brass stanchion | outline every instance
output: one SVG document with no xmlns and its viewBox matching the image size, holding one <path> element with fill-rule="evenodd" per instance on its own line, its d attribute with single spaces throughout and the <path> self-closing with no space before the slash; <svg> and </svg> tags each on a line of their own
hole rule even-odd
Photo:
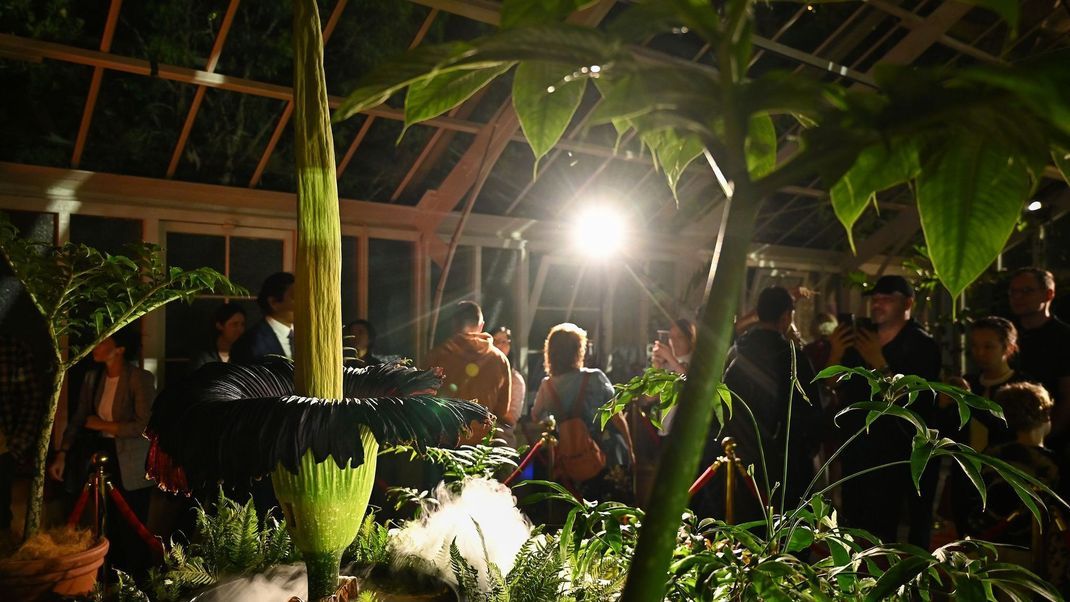
<svg viewBox="0 0 1070 602">
<path fill-rule="evenodd" d="M 715 459 L 692 485 L 689 490 L 689 494 L 693 496 L 711 480 L 722 466 L 728 466 L 725 478 L 725 523 L 734 523 L 734 493 L 736 485 L 736 471 L 749 486 L 749 490 L 760 504 L 765 506 L 766 502 L 755 486 L 744 466 L 743 461 L 736 456 L 736 443 L 732 437 L 725 437 L 721 443 L 725 454 Z"/>
</svg>

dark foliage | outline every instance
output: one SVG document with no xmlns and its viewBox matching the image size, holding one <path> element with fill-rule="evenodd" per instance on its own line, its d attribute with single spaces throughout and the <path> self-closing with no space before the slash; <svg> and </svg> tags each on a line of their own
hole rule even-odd
<svg viewBox="0 0 1070 602">
<path fill-rule="evenodd" d="M 166 389 L 157 399 L 147 433 L 153 443 L 148 462 L 148 473 L 167 490 L 187 490 L 219 481 L 240 482 L 264 476 L 280 464 L 294 472 L 305 453 L 311 451 L 317 463 L 331 456 L 340 467 L 361 465 L 366 457 L 359 435 L 359 426 L 367 426 L 380 444 L 407 444 L 422 450 L 429 446 L 454 446 L 470 423 L 489 421 L 488 410 L 472 402 L 437 397 L 433 394 L 442 381 L 436 374 L 396 364 L 344 369 L 345 399 L 328 401 L 294 395 L 293 363 L 277 356 L 248 365 L 208 364 L 180 385 Z"/>
</svg>

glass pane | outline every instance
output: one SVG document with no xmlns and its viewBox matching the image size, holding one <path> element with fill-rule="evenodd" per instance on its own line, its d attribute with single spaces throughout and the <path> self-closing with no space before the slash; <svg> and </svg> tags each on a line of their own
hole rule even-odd
<svg viewBox="0 0 1070 602">
<path fill-rule="evenodd" d="M 215 298 L 198 298 L 191 303 L 175 302 L 168 304 L 165 308 L 166 316 L 165 347 L 166 379 L 172 382 L 177 378 L 181 378 L 186 374 L 189 360 L 200 351 L 211 348 L 215 343 L 216 332 L 213 323 L 213 316 L 218 307 L 223 304 L 223 300 Z M 259 314 L 254 300 L 233 300 L 245 308 L 248 324 L 256 320 Z"/>
<path fill-rule="evenodd" d="M 225 273 L 225 238 L 220 235 L 208 235 L 171 232 L 167 234 L 165 249 L 169 266 L 190 269 L 208 267 Z"/>
<path fill-rule="evenodd" d="M 0 261 L 0 333 L 18 339 L 29 347 L 33 354 L 38 374 L 44 374 L 49 367 L 51 351 L 44 319 L 36 309 L 5 261 Z M 55 214 L 17 211 L 8 211 L 7 215 L 14 226 L 18 229 L 20 236 L 42 242 L 53 243 L 55 230 Z"/>
<path fill-rule="evenodd" d="M 41 242 L 55 243 L 56 214 L 51 213 L 44 213 L 21 211 L 6 211 L 11 222 L 19 232 L 19 236 Z"/>
<path fill-rule="evenodd" d="M 459 246 L 455 253 L 442 297 L 441 308 L 438 318 L 438 325 L 435 331 L 435 344 L 440 343 L 451 335 L 450 328 L 452 317 L 452 311 L 456 303 L 463 300 L 476 300 L 474 285 L 475 248 L 470 246 Z M 438 283 L 443 270 L 433 262 L 431 268 L 432 284 L 431 300 L 433 304 L 437 289 Z"/>
<path fill-rule="evenodd" d="M 357 292 L 358 286 L 358 276 L 357 272 L 358 260 L 358 237 L 343 236 L 341 241 L 342 249 L 341 282 L 340 280 L 343 323 L 348 323 L 361 317 L 359 313 Z"/>
<path fill-rule="evenodd" d="M 125 245 L 142 240 L 142 220 L 103 217 L 86 215 L 70 215 L 70 242 L 85 244 L 100 251 L 115 254 L 121 254 Z"/>
<path fill-rule="evenodd" d="M 369 319 L 377 330 L 377 340 L 375 344 L 375 354 L 381 357 L 396 356 L 411 358 L 415 356 L 413 327 L 415 316 L 413 297 L 414 250 L 412 242 L 380 239 L 370 239 L 369 244 Z"/>
<path fill-rule="evenodd" d="M 237 237 L 231 236 L 230 241 L 230 279 L 235 283 L 248 289 L 252 295 L 256 295 L 263 281 L 270 275 L 283 270 L 283 241 L 279 239 L 251 238 Z"/>
<path fill-rule="evenodd" d="M 482 251 L 482 296 L 481 303 L 488 330 L 494 330 L 503 325 L 511 329 L 516 329 L 516 300 L 515 289 L 517 281 L 518 251 L 509 249 L 500 249 L 484 247 Z"/>
</svg>

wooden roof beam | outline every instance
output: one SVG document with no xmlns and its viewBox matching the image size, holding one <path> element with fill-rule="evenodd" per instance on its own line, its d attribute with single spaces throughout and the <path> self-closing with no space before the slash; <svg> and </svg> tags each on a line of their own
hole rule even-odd
<svg viewBox="0 0 1070 602">
<path fill-rule="evenodd" d="M 362 124 L 354 138 L 339 162 L 336 171 L 336 177 L 340 179 L 342 174 L 350 163 L 357 149 L 363 141 L 371 127 L 376 120 L 375 116 L 369 115 Z M 433 8 L 429 12 L 427 16 L 408 47 L 410 50 L 418 46 L 422 41 L 428 32 L 439 11 Z M 439 128 L 434 135 L 437 135 L 444 130 Z M 448 116 L 453 117 L 452 113 Z"/>
<path fill-rule="evenodd" d="M 83 114 L 76 139 L 71 161 L 71 165 L 75 168 L 79 167 L 93 117 L 96 102 L 100 89 L 104 69 L 100 67 L 95 67 L 92 76 L 89 89 L 84 107 Z M 118 16 L 122 5 L 122 0 L 111 0 L 108 14 L 106 19 L 100 47 L 101 52 L 109 52 L 113 38 Z"/>
<path fill-rule="evenodd" d="M 152 65 L 148 60 L 133 58 L 60 44 L 36 40 L 8 34 L 0 34 L 0 54 L 35 62 L 41 59 L 56 60 L 145 76 L 153 76 L 171 81 L 286 101 L 293 99 L 293 91 L 291 87 L 167 64 Z M 613 157 L 618 160 L 650 165 L 649 157 L 631 153 L 615 153 L 612 148 L 589 143 L 566 141 L 558 145 L 563 149 L 594 156 Z M 485 124 L 466 120 L 441 116 L 420 123 L 425 126 L 436 127 L 478 135 Z M 404 111 L 384 105 L 363 111 L 368 115 L 404 122 Z M 344 100 L 341 96 L 328 96 L 330 108 L 338 108 Z M 524 136 L 516 133 L 509 139 L 513 142 L 525 142 Z"/>
<path fill-rule="evenodd" d="M 199 85 L 196 90 L 166 172 L 166 178 L 172 178 L 176 172 L 178 165 L 207 89 L 207 86 Z M 221 22 L 220 27 L 206 63 L 205 71 L 214 72 L 238 7 L 240 0 L 231 0 Z"/>
<path fill-rule="evenodd" d="M 476 182 L 481 173 L 489 173 L 511 139 L 518 134 L 520 126 L 510 98 L 501 105 L 494 119 L 484 126 L 457 163 L 443 181 L 437 190 L 429 190 L 421 198 L 417 207 L 429 212 L 420 227 L 429 234 L 428 238 L 437 239 L 436 231 L 442 220 L 441 214 L 454 210 Z M 600 22 L 613 6 L 615 0 L 602 0 L 585 9 L 569 16 L 569 22 L 593 26 Z M 440 245 L 434 244 L 429 247 L 432 259 L 441 265 L 447 260 Z M 449 10 L 447 6 L 436 4 L 431 7 Z M 497 10 L 495 10 L 494 23 L 498 21 Z M 499 10 L 501 5 L 493 5 Z"/>
</svg>

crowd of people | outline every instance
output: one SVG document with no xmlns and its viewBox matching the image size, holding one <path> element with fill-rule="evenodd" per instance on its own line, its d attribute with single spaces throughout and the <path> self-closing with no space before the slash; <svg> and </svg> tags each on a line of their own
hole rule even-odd
<svg viewBox="0 0 1070 602">
<path fill-rule="evenodd" d="M 958 536 L 988 537 L 1025 544 L 1033 532 L 1032 520 L 997 474 L 984 474 L 994 489 L 985 508 L 966 479 L 941 477 L 940 462 L 932 462 L 914 487 L 909 467 L 900 462 L 909 456 L 913 430 L 896 420 L 878 420 L 860 437 L 847 437 L 865 424 L 865 412 L 849 413 L 834 421 L 838 410 L 870 398 L 869 384 L 862 379 L 816 382 L 815 373 L 832 364 L 864 368 L 886 376 L 905 374 L 953 384 L 999 403 L 1007 421 L 979 411 L 963 429 L 955 403 L 944 395 L 921 395 L 912 406 L 933 430 L 1018 466 L 1061 493 L 1060 469 L 1070 457 L 1070 360 L 1060 352 L 1070 345 L 1070 327 L 1050 313 L 1056 285 L 1049 271 L 1027 267 L 1009 278 L 1009 299 L 1013 320 L 992 315 L 973 320 L 967 333 L 972 369 L 965 374 L 946 374 L 940 345 L 912 316 L 916 294 L 907 279 L 884 275 L 866 293 L 869 317 L 819 312 L 807 341 L 795 326 L 795 307 L 801 292 L 774 286 L 761 291 L 754 310 L 739 319 L 722 381 L 751 409 L 753 420 L 738 411 L 708 434 L 702 467 L 723 457 L 722 437 L 733 437 L 736 455 L 745 464 L 755 464 L 755 480 L 779 484 L 779 494 L 770 501 L 741 486 L 733 492 L 734 521 L 757 519 L 764 504 L 794 506 L 804 500 L 813 485 L 852 475 L 836 494 L 842 523 L 867 530 L 885 542 L 904 541 L 929 549 L 933 541 L 934 511 L 955 525 Z M 505 325 L 489 331 L 479 304 L 464 300 L 452 308 L 450 335 L 427 354 L 424 365 L 444 369 L 443 396 L 476 400 L 494 414 L 501 439 L 515 448 L 534 444 L 551 415 L 556 421 L 558 445 L 544 472 L 586 498 L 648 504 L 658 501 L 648 482 L 663 438 L 672 436 L 675 410 L 664 416 L 659 432 L 646 419 L 653 400 L 638 403 L 602 427 L 596 412 L 614 397 L 614 387 L 604 372 L 589 364 L 587 332 L 572 323 L 557 324 L 545 336 L 542 359 L 546 377 L 530 384 L 516 367 L 511 330 Z M 83 381 L 63 437 L 48 465 L 48 474 L 72 495 L 84 484 L 92 451 L 106 452 L 114 482 L 140 519 L 149 523 L 152 484 L 143 476 L 147 443 L 142 436 L 155 395 L 153 375 L 135 366 L 139 334 L 127 328 L 92 350 L 98 368 Z M 235 303 L 222 304 L 214 314 L 210 344 L 191 358 L 191 371 L 209 362 L 246 362 L 268 355 L 293 356 L 293 274 L 277 273 L 266 279 L 257 298 L 262 318 L 248 327 L 245 311 Z M 686 375 L 700 334 L 694 320 L 674 320 L 648 347 L 650 366 Z M 359 366 L 383 363 L 375 353 L 376 329 L 365 319 L 345 324 L 346 358 Z M 727 502 L 724 479 L 713 479 L 692 497 L 692 509 L 701 516 L 724 518 Z M 136 538 L 114 521 L 113 545 L 119 566 L 137 569 L 145 557 Z M 276 502 L 265 479 L 247 490 L 262 513 Z M 822 461 L 843 444 L 847 446 L 824 474 L 816 472 Z M 25 386 L 22 379 L 1 384 L 14 396 Z M 0 468 L 10 473 L 10 455 L 0 453 Z M 894 466 L 870 473 L 867 469 L 888 463 Z M 473 433 L 468 442 L 476 442 L 485 433 Z M 765 469 L 757 461 L 764 447 Z"/>
</svg>

